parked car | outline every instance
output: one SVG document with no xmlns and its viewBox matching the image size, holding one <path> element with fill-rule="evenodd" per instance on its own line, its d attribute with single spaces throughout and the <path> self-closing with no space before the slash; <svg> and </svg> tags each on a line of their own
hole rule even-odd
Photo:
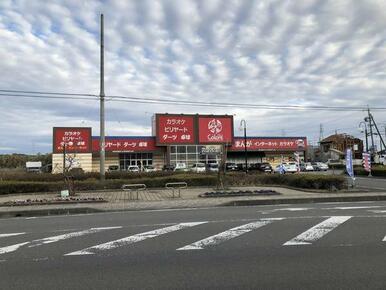
<svg viewBox="0 0 386 290">
<path fill-rule="evenodd" d="M 318 164 L 316 163 L 318 162 L 311 162 L 312 167 L 313 165 L 313 170 L 316 171 L 320 171 L 321 170 Z"/>
<path fill-rule="evenodd" d="M 206 172 L 206 170 L 205 163 L 196 163 L 192 165 L 191 170 L 193 172 L 199 173 Z"/>
<path fill-rule="evenodd" d="M 127 171 L 131 172 L 135 172 L 136 173 L 140 172 L 140 170 L 139 166 L 135 165 L 131 165 L 133 166 L 129 166 L 127 170 Z"/>
<path fill-rule="evenodd" d="M 187 163 L 177 163 L 174 169 L 174 171 L 187 171 L 189 170 L 186 164 Z"/>
<path fill-rule="evenodd" d="M 259 163 L 258 166 L 258 170 L 262 172 L 266 172 L 271 173 L 272 171 L 272 166 L 269 164 L 271 163 L 265 162 L 261 163 Z"/>
<path fill-rule="evenodd" d="M 175 167 L 176 166 L 170 165 L 164 165 L 162 169 L 162 171 L 174 171 Z"/>
<path fill-rule="evenodd" d="M 288 162 L 284 164 L 286 173 L 293 173 L 298 172 L 298 168 L 296 163 L 294 162 Z"/>
<path fill-rule="evenodd" d="M 118 169 L 120 169 L 118 165 L 112 165 L 108 166 L 108 172 L 116 172 L 120 170 Z"/>
<path fill-rule="evenodd" d="M 146 165 L 148 166 L 144 166 L 144 172 L 155 172 L 156 171 L 155 167 L 151 165 Z"/>
<path fill-rule="evenodd" d="M 317 162 L 317 164 L 320 170 L 327 171 L 329 169 L 328 165 L 322 162 Z"/>
<path fill-rule="evenodd" d="M 284 173 L 282 174 L 286 173 L 286 168 L 285 164 L 281 164 L 277 165 L 273 170 L 273 173 Z"/>
<path fill-rule="evenodd" d="M 217 163 L 211 163 L 207 164 L 207 170 L 210 172 L 218 172 L 219 170 L 219 164 Z"/>
<path fill-rule="evenodd" d="M 314 171 L 314 168 L 310 162 L 306 162 L 308 163 L 305 163 L 305 171 Z"/>
<path fill-rule="evenodd" d="M 249 163 L 248 166 L 248 171 L 255 171 L 259 170 L 259 163 Z M 243 168 L 245 168 L 245 164 L 242 165 L 244 165 Z"/>
<path fill-rule="evenodd" d="M 226 163 L 225 166 L 226 171 L 237 171 L 238 169 L 237 165 L 235 164 L 237 163 Z"/>
</svg>

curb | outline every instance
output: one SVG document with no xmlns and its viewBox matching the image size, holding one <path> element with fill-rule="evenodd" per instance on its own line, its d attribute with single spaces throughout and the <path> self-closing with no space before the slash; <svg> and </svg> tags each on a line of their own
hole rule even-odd
<svg viewBox="0 0 386 290">
<path fill-rule="evenodd" d="M 295 198 L 284 198 L 280 199 L 260 200 L 241 200 L 233 201 L 222 204 L 222 206 L 241 206 L 264 205 L 287 204 L 312 203 L 335 202 L 345 202 L 368 201 L 382 201 L 386 200 L 386 195 L 374 195 L 370 196 L 359 196 L 337 197 L 329 197 Z"/>
<path fill-rule="evenodd" d="M 26 217 L 42 216 L 59 215 L 81 214 L 90 213 L 96 213 L 103 212 L 105 211 L 93 208 L 56 208 L 54 209 L 48 209 L 28 210 L 10 211 L 4 212 L 0 212 L 0 218 Z"/>
</svg>

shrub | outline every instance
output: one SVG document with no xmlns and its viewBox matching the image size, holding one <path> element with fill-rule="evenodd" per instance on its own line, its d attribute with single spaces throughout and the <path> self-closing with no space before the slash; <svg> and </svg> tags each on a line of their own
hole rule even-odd
<svg viewBox="0 0 386 290">
<path fill-rule="evenodd" d="M 374 166 L 371 170 L 371 174 L 374 176 L 379 177 L 386 177 L 386 167 L 384 166 Z M 354 173 L 355 175 L 364 176 L 368 176 L 366 175 L 370 174 L 361 167 L 357 167 L 359 168 L 354 168 Z"/>
</svg>

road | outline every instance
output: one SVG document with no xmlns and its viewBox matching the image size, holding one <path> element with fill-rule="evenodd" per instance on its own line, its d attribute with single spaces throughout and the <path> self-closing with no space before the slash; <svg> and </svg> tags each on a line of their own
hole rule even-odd
<svg viewBox="0 0 386 290">
<path fill-rule="evenodd" d="M 360 189 L 364 189 L 382 191 L 386 191 L 386 180 L 385 178 L 369 177 L 356 177 L 355 181 L 356 187 L 356 188 Z"/>
<path fill-rule="evenodd" d="M 82 215 L 0 219 L 0 289 L 386 289 L 386 202 L 362 202 L 358 203 L 334 203 L 294 205 L 207 208 L 199 209 L 141 211 Z"/>
</svg>

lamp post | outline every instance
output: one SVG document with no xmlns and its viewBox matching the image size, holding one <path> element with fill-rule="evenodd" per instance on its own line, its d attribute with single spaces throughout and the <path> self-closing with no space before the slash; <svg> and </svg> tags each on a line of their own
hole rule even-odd
<svg viewBox="0 0 386 290">
<path fill-rule="evenodd" d="M 249 172 L 248 171 L 248 164 L 247 149 L 247 145 L 246 128 L 246 122 L 243 118 L 240 123 L 240 130 L 242 130 L 243 128 L 244 134 L 244 146 L 245 162 L 245 173 Z"/>
<path fill-rule="evenodd" d="M 364 131 L 365 135 L 365 140 L 366 152 L 368 152 L 368 139 L 367 126 L 366 122 L 362 121 L 359 123 L 359 127 L 358 128 L 361 132 L 362 134 Z M 363 131 L 361 125 L 364 125 L 364 129 Z"/>
</svg>

